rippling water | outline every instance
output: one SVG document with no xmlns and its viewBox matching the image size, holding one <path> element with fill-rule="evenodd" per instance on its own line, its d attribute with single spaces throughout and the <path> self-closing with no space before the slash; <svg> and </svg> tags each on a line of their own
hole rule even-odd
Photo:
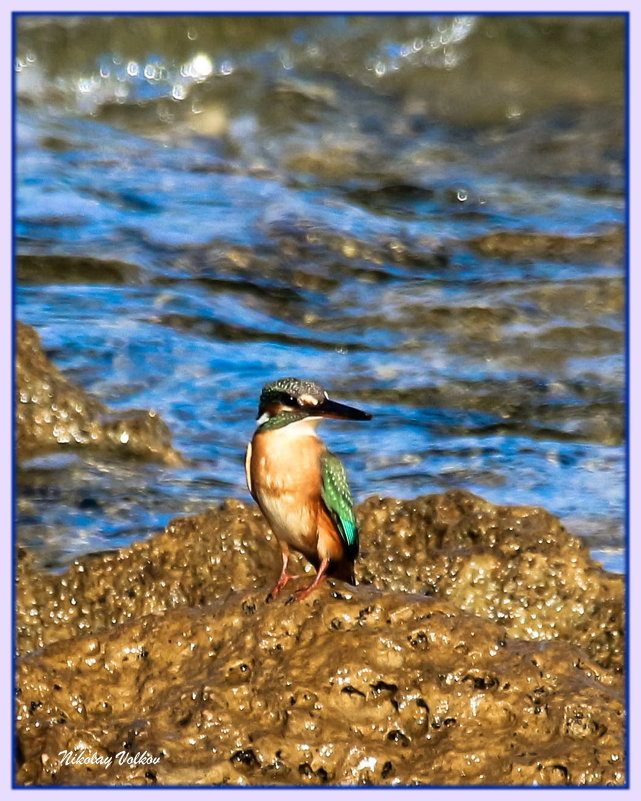
<svg viewBox="0 0 641 801">
<path fill-rule="evenodd" d="M 541 505 L 560 516 L 610 569 L 623 570 L 625 364 L 623 26 L 618 17 L 81 17 L 21 17 L 17 45 L 17 250 L 23 257 L 18 268 L 18 318 L 36 327 L 51 358 L 73 379 L 116 409 L 153 407 L 165 417 L 188 464 L 180 469 L 68 451 L 33 459 L 19 469 L 19 540 L 38 550 L 42 563 L 59 567 L 82 552 L 116 547 L 155 531 L 174 515 L 192 513 L 230 495 L 247 499 L 242 463 L 262 384 L 284 374 L 310 377 L 377 416 L 371 425 L 324 424 L 324 437 L 346 464 L 357 500 L 373 494 L 407 497 L 462 486 L 498 503 Z"/>
</svg>

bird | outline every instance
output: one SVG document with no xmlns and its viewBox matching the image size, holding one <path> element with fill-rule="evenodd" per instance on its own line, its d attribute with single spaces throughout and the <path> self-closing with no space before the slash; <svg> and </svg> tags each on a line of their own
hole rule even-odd
<svg viewBox="0 0 641 801">
<path fill-rule="evenodd" d="M 328 575 L 355 585 L 354 563 L 359 551 L 359 532 L 346 473 L 338 457 L 330 451 L 316 433 L 317 425 L 325 418 L 360 421 L 371 420 L 371 414 L 330 399 L 324 387 L 312 380 L 287 377 L 273 381 L 262 388 L 259 401 L 256 429 L 246 451 L 245 470 L 248 489 L 270 526 L 280 546 L 282 561 L 281 574 L 265 600 L 271 601 L 294 576 L 287 571 L 291 549 L 300 553 L 316 568 L 316 576 L 310 585 L 294 594 L 294 599 L 302 600 L 315 590 Z"/>
</svg>

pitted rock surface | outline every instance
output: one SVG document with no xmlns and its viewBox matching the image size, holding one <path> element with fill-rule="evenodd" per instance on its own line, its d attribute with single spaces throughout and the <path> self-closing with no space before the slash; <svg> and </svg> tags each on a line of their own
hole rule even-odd
<svg viewBox="0 0 641 801">
<path fill-rule="evenodd" d="M 465 491 L 454 490 L 443 494 L 423 496 L 411 501 L 369 498 L 359 509 L 363 550 L 357 580 L 388 589 L 418 592 L 446 598 L 461 608 L 503 624 L 511 636 L 535 640 L 560 638 L 582 646 L 601 664 L 620 670 L 623 664 L 624 588 L 622 576 L 606 571 L 591 558 L 584 542 L 568 533 L 555 515 L 536 507 L 495 505 Z"/>
<path fill-rule="evenodd" d="M 22 660 L 19 668 L 18 729 L 21 746 L 20 782 L 42 784 L 528 784 L 619 784 L 623 781 L 622 696 L 615 676 L 589 659 L 581 649 L 563 642 L 543 643 L 510 639 L 499 625 L 457 609 L 452 603 L 413 594 L 333 583 L 302 603 L 289 603 L 285 593 L 268 605 L 263 590 L 230 591 L 210 606 L 174 609 L 159 615 L 146 615 L 97 633 L 58 642 Z M 61 764 L 64 751 L 92 753 L 115 760 L 110 766 Z M 138 754 L 161 758 L 157 764 L 119 765 L 118 761 Z"/>
<path fill-rule="evenodd" d="M 331 580 L 303 602 L 289 602 L 293 591 L 311 581 L 311 572 L 290 583 L 272 604 L 264 600 L 280 569 L 280 556 L 274 538 L 256 509 L 234 500 L 200 515 L 173 521 L 164 532 L 123 550 L 77 560 L 63 575 L 52 575 L 34 568 L 29 552 L 20 553 L 17 592 L 18 643 L 23 654 L 18 664 L 18 782 L 25 784 L 442 784 L 447 785 L 624 784 L 623 579 L 603 570 L 553 516 L 536 508 L 495 506 L 469 493 L 454 491 L 405 501 L 371 498 L 359 507 L 364 552 L 357 562 L 358 587 Z M 62 752 L 93 755 L 94 764 L 64 763 Z"/>
<path fill-rule="evenodd" d="M 358 508 L 363 551 L 356 564 L 357 581 L 390 591 L 426 594 L 453 601 L 460 608 L 501 623 L 511 636 L 532 640 L 563 639 L 580 646 L 601 665 L 620 670 L 623 664 L 623 577 L 604 571 L 590 556 L 583 542 L 567 533 L 556 517 L 538 508 L 497 506 L 467 492 L 452 491 L 408 501 L 371 498 Z M 22 653 L 80 633 L 95 632 L 134 617 L 184 605 L 207 605 L 228 591 L 264 587 L 266 594 L 278 575 L 281 563 L 278 548 L 257 507 L 230 500 L 204 514 L 173 520 L 164 532 L 124 549 L 78 560 L 61 576 L 36 570 L 28 551 L 19 551 L 17 595 L 18 644 Z M 301 557 L 295 560 L 301 570 L 306 564 Z"/>
</svg>

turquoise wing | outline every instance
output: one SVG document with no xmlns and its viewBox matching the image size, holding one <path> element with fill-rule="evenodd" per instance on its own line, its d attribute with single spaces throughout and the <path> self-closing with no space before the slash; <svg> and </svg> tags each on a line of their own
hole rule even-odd
<svg viewBox="0 0 641 801">
<path fill-rule="evenodd" d="M 346 554 L 351 560 L 355 559 L 359 550 L 359 534 L 353 506 L 353 502 L 345 471 L 338 457 L 329 451 L 325 451 L 321 457 L 321 496 L 332 518 L 335 522 L 342 540 L 345 546 Z"/>
</svg>

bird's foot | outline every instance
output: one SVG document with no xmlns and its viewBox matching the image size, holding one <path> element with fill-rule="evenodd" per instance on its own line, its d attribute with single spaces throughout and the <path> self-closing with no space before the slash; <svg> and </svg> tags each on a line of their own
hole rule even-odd
<svg viewBox="0 0 641 801">
<path fill-rule="evenodd" d="M 286 584 L 292 579 L 297 578 L 295 575 L 283 572 L 275 585 L 266 597 L 265 602 L 267 603 L 271 602 Z"/>
<path fill-rule="evenodd" d="M 290 600 L 302 601 L 307 597 L 326 579 L 326 575 L 317 575 L 313 582 L 308 586 L 294 593 Z"/>
<path fill-rule="evenodd" d="M 330 563 L 329 557 L 324 557 L 321 562 L 318 568 L 318 571 L 312 583 L 308 586 L 296 592 L 288 602 L 288 603 L 294 600 L 299 601 L 304 599 L 310 595 L 322 582 L 326 580 L 326 573 Z"/>
</svg>

